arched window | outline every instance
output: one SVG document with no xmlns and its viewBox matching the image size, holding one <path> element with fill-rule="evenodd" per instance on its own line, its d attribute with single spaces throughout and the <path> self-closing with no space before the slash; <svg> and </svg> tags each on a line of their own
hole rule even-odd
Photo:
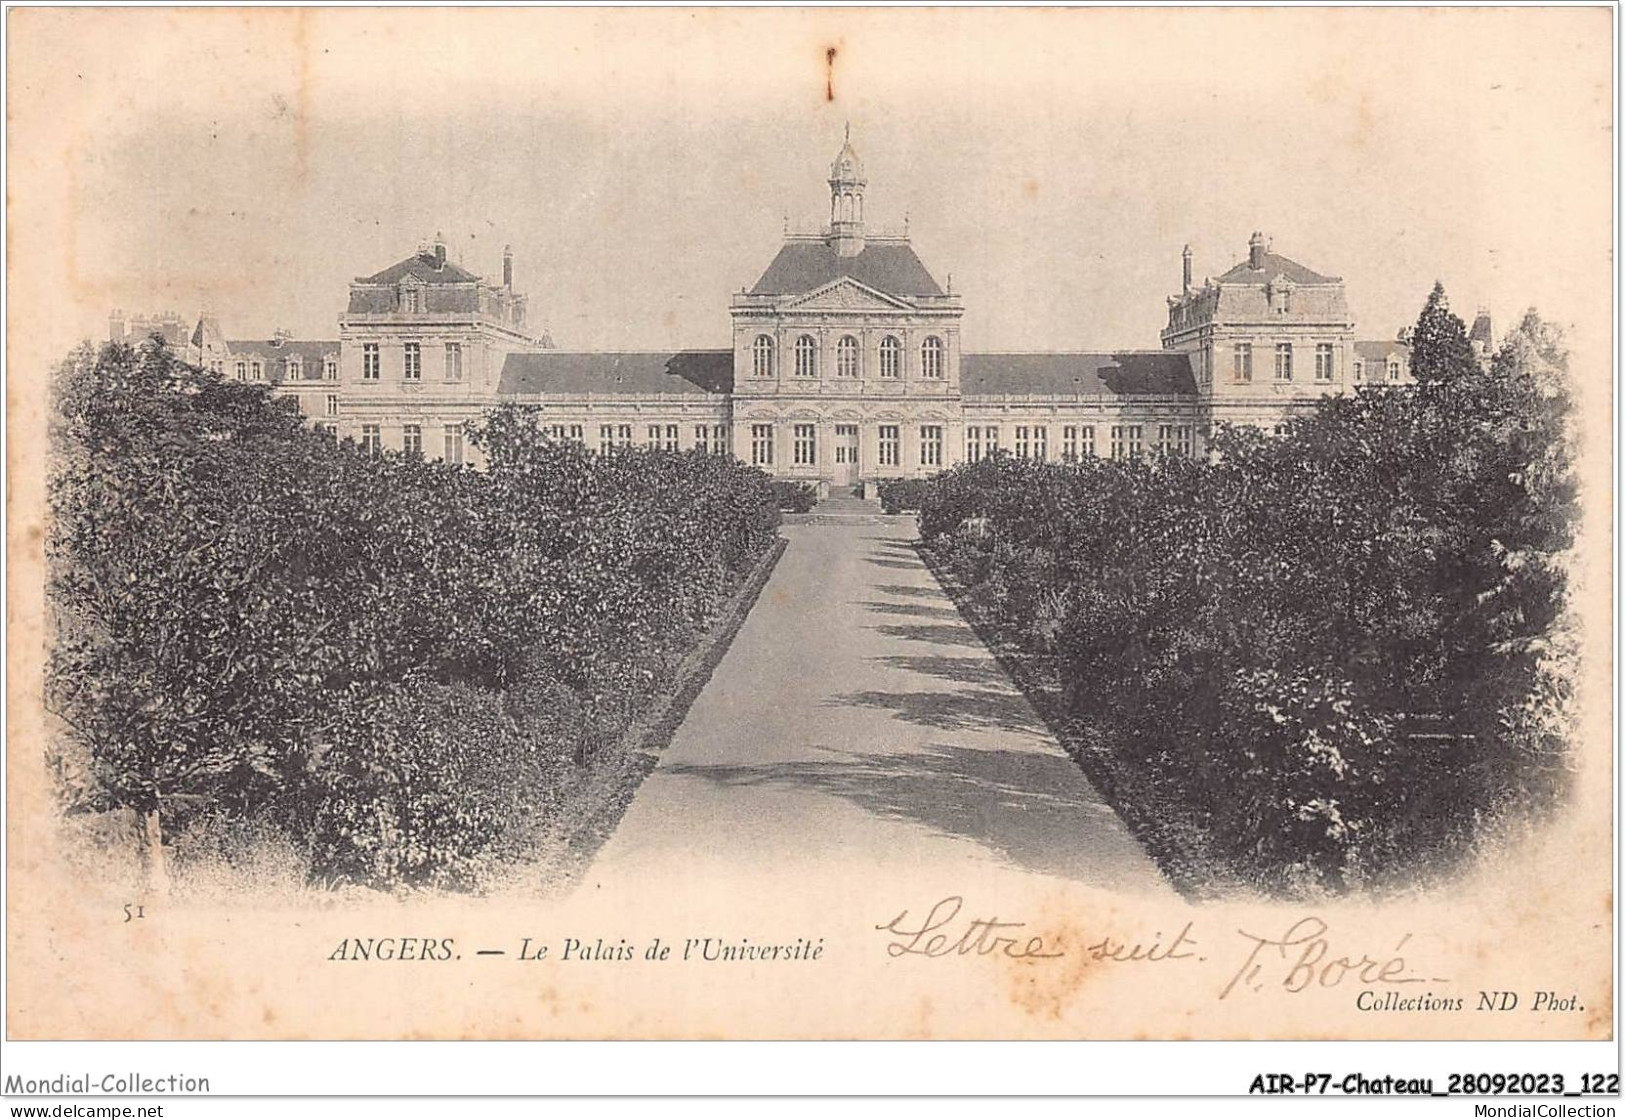
<svg viewBox="0 0 1625 1120">
<path fill-rule="evenodd" d="M 922 346 L 922 377 L 935 379 L 943 377 L 943 344 L 940 338 L 932 336 L 926 338 Z"/>
<path fill-rule="evenodd" d="M 752 367 L 753 375 L 757 377 L 772 377 L 774 373 L 774 341 L 772 337 L 767 335 L 760 335 L 755 339 L 752 349 Z"/>
<path fill-rule="evenodd" d="M 817 344 L 811 335 L 802 335 L 797 340 L 795 347 L 795 375 L 799 377 L 817 377 Z"/>
<path fill-rule="evenodd" d="M 860 365 L 860 355 L 858 341 L 851 335 L 841 337 L 837 345 L 837 375 L 843 377 L 859 377 Z"/>
<path fill-rule="evenodd" d="M 901 376 L 902 362 L 902 344 L 895 336 L 885 336 L 880 345 L 880 377 L 896 379 Z"/>
</svg>

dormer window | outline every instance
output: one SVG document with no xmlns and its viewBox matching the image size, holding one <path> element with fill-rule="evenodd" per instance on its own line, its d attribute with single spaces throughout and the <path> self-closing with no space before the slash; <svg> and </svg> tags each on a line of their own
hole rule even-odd
<svg viewBox="0 0 1625 1120">
<path fill-rule="evenodd" d="M 423 311 L 424 307 L 423 291 L 421 287 L 414 279 L 409 277 L 407 282 L 402 283 L 398 291 L 398 303 L 400 311 L 413 313 Z"/>
<path fill-rule="evenodd" d="M 1282 277 L 1271 281 L 1266 288 L 1266 293 L 1271 311 L 1277 314 L 1289 314 L 1291 307 L 1291 299 L 1293 287 L 1290 281 Z"/>
<path fill-rule="evenodd" d="M 330 357 L 326 357 L 323 363 L 323 376 L 325 380 L 338 380 L 338 362 L 336 358 Z"/>
<path fill-rule="evenodd" d="M 286 378 L 290 380 L 297 380 L 302 379 L 303 375 L 302 366 L 302 360 L 298 357 L 290 357 L 286 363 Z"/>
</svg>

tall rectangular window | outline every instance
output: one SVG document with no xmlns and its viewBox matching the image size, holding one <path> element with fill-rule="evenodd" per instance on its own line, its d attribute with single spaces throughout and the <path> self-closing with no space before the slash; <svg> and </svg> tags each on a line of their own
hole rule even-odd
<svg viewBox="0 0 1625 1120">
<path fill-rule="evenodd" d="M 879 425 L 877 442 L 878 460 L 880 466 L 898 466 L 900 462 L 900 430 L 898 425 Z"/>
<path fill-rule="evenodd" d="M 339 396 L 336 394 L 327 394 L 325 400 L 325 415 L 330 416 L 337 416 L 339 412 Z"/>
<path fill-rule="evenodd" d="M 333 358 L 325 358 L 323 364 L 323 376 L 325 380 L 338 380 L 338 361 Z"/>
<path fill-rule="evenodd" d="M 1389 382 L 1398 382 L 1401 376 L 1400 369 L 1400 364 L 1397 362 L 1389 362 L 1387 366 L 1387 378 Z"/>
<path fill-rule="evenodd" d="M 815 424 L 794 424 L 793 429 L 793 465 L 816 465 L 816 447 Z"/>
<path fill-rule="evenodd" d="M 661 425 L 657 424 L 650 424 L 647 429 L 647 446 L 653 449 L 659 449 L 661 445 L 662 429 Z"/>
<path fill-rule="evenodd" d="M 462 424 L 447 424 L 444 429 L 444 460 L 451 464 L 462 464 L 464 460 L 464 436 Z"/>
<path fill-rule="evenodd" d="M 301 359 L 297 357 L 286 359 L 286 372 L 285 376 L 287 380 L 299 380 L 303 379 L 303 368 Z"/>
<path fill-rule="evenodd" d="M 1364 362 L 1357 360 L 1352 364 L 1352 374 L 1354 382 L 1362 382 L 1364 375 Z"/>
<path fill-rule="evenodd" d="M 614 447 L 614 426 L 607 424 L 600 425 L 599 450 L 601 454 L 608 454 Z"/>
<path fill-rule="evenodd" d="M 1079 431 L 1079 458 L 1093 458 L 1096 454 L 1094 438 L 1095 434 L 1093 426 L 1082 426 Z"/>
<path fill-rule="evenodd" d="M 1292 380 L 1292 344 L 1287 342 L 1275 344 L 1275 362 L 1274 375 L 1276 381 L 1284 382 Z"/>
<path fill-rule="evenodd" d="M 723 454 L 727 452 L 729 444 L 727 425 L 722 424 L 713 425 L 713 449 L 716 454 Z"/>
<path fill-rule="evenodd" d="M 1176 435 L 1176 449 L 1179 454 L 1189 457 L 1194 455 L 1194 427 L 1189 425 L 1182 425 L 1177 428 Z"/>
<path fill-rule="evenodd" d="M 404 359 L 403 376 L 406 381 L 416 381 L 421 380 L 421 345 L 417 342 L 406 342 L 404 346 Z"/>
<path fill-rule="evenodd" d="M 408 424 L 403 426 L 403 452 L 410 456 L 422 456 L 422 441 L 421 426 L 417 424 Z"/>
<path fill-rule="evenodd" d="M 444 376 L 447 381 L 461 381 L 463 376 L 463 357 L 462 344 L 458 342 L 447 342 L 444 346 Z"/>
<path fill-rule="evenodd" d="M 1078 458 L 1077 433 L 1077 426 L 1063 426 L 1062 451 L 1062 459 L 1066 462 L 1076 462 Z"/>
<path fill-rule="evenodd" d="M 1252 344 L 1248 342 L 1240 342 L 1235 344 L 1233 355 L 1234 367 L 1234 380 L 1238 382 L 1251 382 L 1253 373 Z"/>
<path fill-rule="evenodd" d="M 548 433 L 550 437 L 556 440 L 564 440 L 566 433 L 566 427 L 562 424 L 554 424 L 550 426 Z"/>
<path fill-rule="evenodd" d="M 1047 457 L 1047 428 L 1043 426 L 1034 426 L 1033 431 L 1033 458 L 1037 461 L 1045 461 Z"/>
<path fill-rule="evenodd" d="M 1111 458 L 1116 459 L 1138 458 L 1143 452 L 1143 427 L 1139 425 L 1116 425 L 1111 427 Z"/>
<path fill-rule="evenodd" d="M 928 467 L 941 467 L 943 458 L 943 428 L 938 425 L 927 425 L 920 428 L 920 465 Z"/>
<path fill-rule="evenodd" d="M 1333 381 L 1333 346 L 1327 342 L 1315 345 L 1315 380 L 1322 383 Z"/>
<path fill-rule="evenodd" d="M 256 360 L 251 363 L 251 380 L 256 381 L 264 381 L 264 371 L 262 361 Z"/>
<path fill-rule="evenodd" d="M 694 426 L 694 449 L 706 454 L 710 449 L 709 444 L 710 426 L 702 424 Z"/>
<path fill-rule="evenodd" d="M 1014 452 L 1017 459 L 1028 459 L 1030 449 L 1029 428 L 1025 425 L 1018 425 L 1015 429 Z"/>
<path fill-rule="evenodd" d="M 774 462 L 774 426 L 770 424 L 752 424 L 751 429 L 751 438 L 752 464 L 759 466 L 771 466 Z"/>
<path fill-rule="evenodd" d="M 630 447 L 632 443 L 632 424 L 622 424 L 617 426 L 617 436 L 616 440 L 617 446 L 624 447 Z"/>
<path fill-rule="evenodd" d="M 834 462 L 839 465 L 844 464 L 856 465 L 859 460 L 859 430 L 856 424 L 837 424 L 835 428 Z"/>
<path fill-rule="evenodd" d="M 235 363 L 235 376 L 240 381 L 246 380 L 247 376 L 247 363 L 244 361 L 239 361 Z"/>
<path fill-rule="evenodd" d="M 570 426 L 569 437 L 571 439 L 584 444 L 584 429 L 582 424 L 574 424 Z"/>
<path fill-rule="evenodd" d="M 664 448 L 665 450 L 674 452 L 679 450 L 679 425 L 675 424 L 670 424 L 666 426 Z"/>
<path fill-rule="evenodd" d="M 364 424 L 361 429 L 362 435 L 361 444 L 363 451 L 370 455 L 376 456 L 380 454 L 382 449 L 380 425 L 375 424 Z"/>
<path fill-rule="evenodd" d="M 980 461 L 982 454 L 981 431 L 980 426 L 968 426 L 966 430 L 966 461 L 972 463 Z"/>
<path fill-rule="evenodd" d="M 364 343 L 363 348 L 362 376 L 364 380 L 380 380 L 380 354 L 379 343 Z"/>
</svg>

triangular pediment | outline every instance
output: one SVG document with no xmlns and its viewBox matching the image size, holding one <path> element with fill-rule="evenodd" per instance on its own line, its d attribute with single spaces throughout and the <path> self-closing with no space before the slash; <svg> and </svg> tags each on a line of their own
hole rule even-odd
<svg viewBox="0 0 1625 1120">
<path fill-rule="evenodd" d="M 869 287 L 849 277 L 841 277 L 812 291 L 788 301 L 782 307 L 803 310 L 882 311 L 913 309 L 911 304 Z"/>
</svg>

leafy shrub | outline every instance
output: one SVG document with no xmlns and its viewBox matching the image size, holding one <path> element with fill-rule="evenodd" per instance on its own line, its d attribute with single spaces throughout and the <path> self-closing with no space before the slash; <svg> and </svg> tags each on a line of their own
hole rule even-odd
<svg viewBox="0 0 1625 1120">
<path fill-rule="evenodd" d="M 472 432 L 491 465 L 486 473 L 394 454 L 374 456 L 306 429 L 291 403 L 181 363 L 154 345 L 80 350 L 59 370 L 54 401 L 49 590 L 56 630 L 48 673 L 48 700 L 70 743 L 55 753 L 66 799 L 77 808 L 134 810 L 149 840 L 213 814 L 267 818 L 309 844 L 316 873 L 328 881 L 455 887 L 479 884 L 485 860 L 508 852 L 519 804 L 539 813 L 566 770 L 503 769 L 495 759 L 546 756 L 583 765 L 668 683 L 673 669 L 774 539 L 780 516 L 769 478 L 729 457 L 630 449 L 603 456 L 543 437 L 533 411 L 500 407 Z"/>
<path fill-rule="evenodd" d="M 798 513 L 808 513 L 817 503 L 817 487 L 811 484 L 792 480 L 774 480 L 773 485 L 778 508 L 784 511 Z"/>
<path fill-rule="evenodd" d="M 893 514 L 920 510 L 926 491 L 927 479 L 891 479 L 880 481 L 878 488 L 879 497 L 884 513 Z"/>
<path fill-rule="evenodd" d="M 1321 402 L 1276 439 L 1243 428 L 1216 432 L 1212 462 L 1175 457 L 1053 465 L 998 457 L 948 471 L 923 484 L 920 530 L 980 618 L 1058 681 L 1061 708 L 1108 756 L 1126 788 L 1149 789 L 1184 808 L 1239 877 L 1290 895 L 1381 886 L 1464 855 L 1494 822 L 1541 813 L 1564 791 L 1571 646 L 1565 627 L 1564 554 L 1570 545 L 1575 497 L 1565 423 L 1568 401 L 1561 337 L 1531 311 L 1486 371 L 1436 288 L 1418 322 L 1414 388 L 1373 387 Z"/>
</svg>

